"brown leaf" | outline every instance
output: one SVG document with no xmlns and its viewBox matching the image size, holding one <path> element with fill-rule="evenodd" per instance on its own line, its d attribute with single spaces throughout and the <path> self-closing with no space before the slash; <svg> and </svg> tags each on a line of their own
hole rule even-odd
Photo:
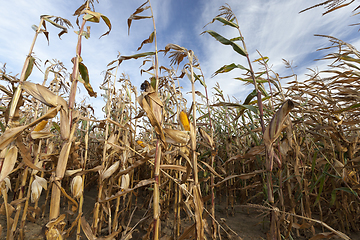
<svg viewBox="0 0 360 240">
<path fill-rule="evenodd" d="M 232 175 L 227 177 L 221 181 L 215 184 L 214 187 L 215 187 L 229 180 L 234 178 L 238 178 L 243 179 L 243 180 L 248 179 L 255 176 L 260 173 L 264 173 L 266 171 L 264 170 L 256 170 L 258 171 L 254 171 L 250 173 L 246 173 L 238 175 Z"/>
<path fill-rule="evenodd" d="M 225 179 L 219 174 L 208 164 L 206 163 L 207 162 L 199 161 L 206 166 L 213 174 L 222 179 Z"/>
<path fill-rule="evenodd" d="M 336 234 L 332 232 L 327 232 L 325 233 L 321 233 L 317 234 L 309 239 L 310 240 L 326 239 L 329 239 L 335 236 L 336 236 Z"/>
<path fill-rule="evenodd" d="M 174 170 L 184 172 L 186 172 L 186 167 L 178 165 L 160 165 L 160 168 L 164 170 L 166 169 L 169 170 Z"/>
<path fill-rule="evenodd" d="M 130 188 L 126 190 L 122 190 L 117 193 L 116 194 L 112 196 L 99 201 L 101 203 L 107 202 L 115 199 L 133 191 L 138 188 L 151 184 L 155 182 L 154 179 L 146 179 L 148 180 L 143 180 L 138 183 L 135 187 L 130 189 Z"/>
<path fill-rule="evenodd" d="M 95 235 L 93 235 L 91 228 L 89 224 L 86 220 L 84 216 L 82 217 L 81 218 L 81 226 L 83 230 L 84 233 L 89 240 L 95 240 L 97 239 Z"/>
<path fill-rule="evenodd" d="M 0 182 L 2 182 L 10 173 L 13 169 L 15 165 L 17 159 L 18 153 L 18 149 L 16 146 L 12 146 L 8 149 L 3 151 L 6 151 L 4 161 L 1 169 L 0 178 Z"/>
</svg>

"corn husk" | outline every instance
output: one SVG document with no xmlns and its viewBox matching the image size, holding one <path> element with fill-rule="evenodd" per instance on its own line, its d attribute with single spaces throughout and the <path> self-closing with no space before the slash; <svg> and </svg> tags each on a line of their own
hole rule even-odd
<svg viewBox="0 0 360 240">
<path fill-rule="evenodd" d="M 120 188 L 123 190 L 127 190 L 129 187 L 130 182 L 130 178 L 129 174 L 125 174 L 121 176 L 121 184 Z"/>
<path fill-rule="evenodd" d="M 121 161 L 118 161 L 116 162 L 103 172 L 101 175 L 102 180 L 104 180 L 108 178 L 118 169 L 120 162 Z"/>
<path fill-rule="evenodd" d="M 80 198 L 82 196 L 83 192 L 83 181 L 82 177 L 78 175 L 74 177 L 71 183 L 71 191 L 75 199 L 76 198 Z"/>
<path fill-rule="evenodd" d="M 9 176 L 8 178 L 7 176 L 4 180 L 6 188 L 7 193 L 9 190 L 11 190 L 11 184 Z"/>
<path fill-rule="evenodd" d="M 32 133 L 31 131 L 31 135 L 30 133 L 32 139 L 42 139 L 49 138 L 55 136 L 55 135 L 50 132 L 44 131 L 33 131 Z"/>
<path fill-rule="evenodd" d="M 71 170 L 67 170 L 66 169 L 65 176 L 70 176 L 74 175 L 74 174 L 82 171 L 82 170 L 80 167 L 79 169 Z"/>
<path fill-rule="evenodd" d="M 31 185 L 31 202 L 33 203 L 38 200 L 41 194 L 43 187 L 46 191 L 47 189 L 47 181 L 43 178 L 36 175 L 35 174 L 35 178 Z"/>
<path fill-rule="evenodd" d="M 168 128 L 164 128 L 165 133 L 173 140 L 178 144 L 186 144 L 188 143 L 190 139 L 189 132 L 185 131 L 176 130 Z M 173 142 L 168 140 L 168 138 L 166 138 L 166 141 L 170 143 L 175 143 Z"/>
</svg>

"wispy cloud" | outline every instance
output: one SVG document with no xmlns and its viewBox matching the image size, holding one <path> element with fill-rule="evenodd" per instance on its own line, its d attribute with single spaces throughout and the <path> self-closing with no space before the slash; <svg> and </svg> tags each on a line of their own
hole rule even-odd
<svg viewBox="0 0 360 240">
<path fill-rule="evenodd" d="M 225 94 L 232 95 L 239 99 L 244 99 L 251 89 L 233 78 L 241 76 L 243 71 L 238 70 L 225 74 L 220 74 L 213 78 L 209 78 L 215 71 L 225 64 L 236 63 L 248 66 L 245 58 L 235 53 L 231 47 L 222 45 L 209 35 L 198 35 L 204 30 L 203 26 L 218 14 L 218 8 L 228 2 L 238 17 L 241 30 L 246 42 L 248 51 L 252 60 L 259 57 L 256 50 L 260 51 L 262 55 L 270 58 L 270 66 L 281 75 L 289 74 L 283 64 L 282 59 L 293 61 L 296 66 L 296 73 L 303 76 L 307 67 L 323 66 L 325 63 L 314 62 L 313 59 L 323 56 L 326 52 L 316 52 L 316 49 L 328 45 L 328 39 L 313 36 L 319 34 L 331 35 L 357 45 L 360 43 L 356 40 L 357 28 L 347 26 L 355 21 L 348 8 L 341 9 L 328 15 L 322 16 L 323 8 L 315 9 L 299 14 L 299 11 L 311 5 L 308 1 L 284 0 L 274 1 L 260 0 L 244 1 L 232 0 L 168 1 L 152 0 L 157 30 L 159 50 L 163 48 L 169 43 L 174 43 L 193 50 L 198 57 L 210 89 L 218 81 Z M 72 31 L 77 30 L 73 13 L 84 1 L 62 1 L 57 2 L 42 0 L 36 0 L 30 1 L 3 1 L 0 11 L 0 63 L 7 63 L 8 72 L 19 73 L 28 51 L 34 35 L 31 25 L 38 24 L 40 15 L 49 14 L 63 17 L 69 19 L 74 24 L 74 29 L 70 29 L 69 33 L 62 36 L 62 41 L 57 36 L 57 30 L 48 23 L 48 28 L 50 32 L 50 45 L 43 35 L 39 37 L 34 49 L 35 55 L 43 61 L 55 58 L 63 61 L 69 72 L 72 68 L 71 59 L 75 54 L 77 35 Z M 128 36 L 127 19 L 144 1 L 120 1 L 101 0 L 99 4 L 95 5 L 97 11 L 107 16 L 112 24 L 112 30 L 109 36 L 98 39 L 108 29 L 104 23 L 96 24 L 90 23 L 91 29 L 91 38 L 83 41 L 83 59 L 90 72 L 91 83 L 97 92 L 101 93 L 98 87 L 103 80 L 102 71 L 106 70 L 108 63 L 116 58 L 118 52 L 124 55 L 131 55 L 137 53 L 137 49 L 142 41 L 147 38 L 153 30 L 152 21 L 148 19 L 133 22 Z M 128 74 L 134 85 L 138 87 L 149 75 L 140 76 L 140 67 L 142 60 L 122 62 L 119 71 Z M 211 29 L 229 38 L 238 36 L 237 30 L 229 27 L 223 27 L 219 22 L 209 25 L 204 29 Z M 42 82 L 42 74 L 35 70 L 31 77 L 32 82 Z M 101 97 L 91 100 L 97 108 L 103 104 Z M 189 80 L 183 80 L 184 92 L 190 91 Z M 160 63 L 168 67 L 169 60 L 160 56 Z M 147 45 L 140 51 L 154 51 L 153 45 Z M 87 93 L 83 88 L 78 98 L 82 98 Z M 143 14 L 150 15 L 150 11 Z"/>
</svg>

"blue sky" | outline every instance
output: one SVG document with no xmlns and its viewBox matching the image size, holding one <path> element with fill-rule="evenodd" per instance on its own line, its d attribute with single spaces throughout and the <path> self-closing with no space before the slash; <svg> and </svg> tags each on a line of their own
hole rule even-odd
<svg viewBox="0 0 360 240">
<path fill-rule="evenodd" d="M 318 8 L 299 14 L 298 12 L 321 1 L 276 0 L 272 1 L 264 0 L 241 1 L 237 0 L 161 0 L 151 0 L 153 7 L 158 35 L 158 48 L 163 49 L 170 42 L 193 50 L 198 57 L 210 90 L 218 81 L 225 94 L 243 101 L 250 90 L 251 86 L 245 86 L 233 78 L 240 77 L 243 72 L 239 70 L 224 74 L 220 74 L 211 79 L 211 75 L 224 64 L 239 63 L 246 66 L 245 58 L 235 53 L 231 47 L 222 45 L 209 35 L 199 35 L 205 30 L 213 30 L 228 38 L 237 37 L 237 30 L 215 23 L 202 28 L 217 15 L 220 6 L 228 3 L 236 14 L 252 61 L 260 57 L 255 50 L 260 50 L 262 55 L 270 58 L 270 66 L 283 77 L 288 73 L 281 59 L 292 61 L 296 66 L 295 71 L 302 80 L 309 71 L 305 68 L 314 68 L 325 69 L 327 62 L 315 62 L 314 59 L 324 56 L 327 52 L 315 52 L 318 48 L 328 46 L 330 42 L 325 38 L 315 37 L 314 34 L 330 35 L 351 43 L 356 47 L 360 44 L 358 38 L 358 27 L 348 26 L 357 22 L 357 16 L 351 17 L 353 5 L 323 16 L 324 9 Z M 73 30 L 78 30 L 75 23 L 76 17 L 71 15 L 84 1 L 15 0 L 15 1 L 1 1 L 0 14 L 0 67 L 6 62 L 7 71 L 16 74 L 20 72 L 34 35 L 31 25 L 39 23 L 40 15 L 46 14 L 60 16 L 71 21 L 74 26 L 68 33 L 63 35 L 61 41 L 57 36 L 58 30 L 49 24 L 47 26 L 50 33 L 50 45 L 41 34 L 35 44 L 34 53 L 42 62 L 42 70 L 46 60 L 57 59 L 63 62 L 70 73 L 72 69 L 71 58 L 75 56 L 77 37 Z M 95 10 L 107 16 L 113 25 L 110 35 L 98 38 L 108 30 L 104 23 L 88 23 L 91 28 L 91 38 L 83 40 L 82 57 L 90 72 L 90 82 L 98 94 L 98 98 L 89 100 L 94 105 L 98 118 L 103 116 L 99 113 L 104 104 L 99 87 L 103 79 L 102 71 L 106 70 L 106 65 L 117 57 L 118 51 L 123 55 L 135 54 L 142 41 L 147 38 L 152 31 L 152 20 L 133 21 L 129 36 L 127 32 L 127 18 L 145 1 L 100 0 L 99 4 L 95 3 Z M 140 76 L 140 66 L 143 60 L 130 60 L 122 63 L 118 72 L 128 74 L 132 82 L 139 89 L 142 83 L 149 75 Z M 44 76 L 35 68 L 29 79 L 33 82 L 41 83 Z M 189 80 L 185 79 L 181 81 L 185 93 L 190 90 Z M 160 53 L 160 64 L 169 67 L 169 60 Z M 154 51 L 154 45 L 147 44 L 139 51 Z M 79 101 L 86 95 L 86 91 L 82 87 L 77 94 Z M 149 15 L 148 11 L 142 15 Z"/>
</svg>

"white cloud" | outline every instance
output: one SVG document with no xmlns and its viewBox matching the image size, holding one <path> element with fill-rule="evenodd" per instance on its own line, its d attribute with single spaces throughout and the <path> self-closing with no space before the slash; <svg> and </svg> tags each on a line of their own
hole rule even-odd
<svg viewBox="0 0 360 240">
<path fill-rule="evenodd" d="M 259 50 L 262 55 L 270 57 L 270 63 L 273 67 L 273 70 L 281 74 L 286 72 L 282 59 L 293 61 L 295 65 L 300 66 L 294 71 L 300 71 L 301 75 L 306 71 L 306 67 L 315 67 L 318 62 L 313 63 L 309 56 L 314 57 L 317 48 L 329 45 L 328 39 L 313 36 L 319 34 L 332 35 L 342 39 L 348 38 L 350 34 L 354 34 L 358 30 L 347 26 L 355 20 L 349 17 L 351 14 L 351 9 L 343 9 L 336 11 L 332 14 L 322 16 L 323 8 L 315 9 L 299 14 L 299 11 L 310 6 L 308 2 L 300 1 L 276 1 L 254 0 L 250 3 L 238 3 L 238 1 L 227 1 L 230 5 L 235 13 L 239 21 L 240 28 L 244 37 L 251 60 L 256 59 L 260 57 L 256 51 Z M 243 57 L 235 53 L 230 46 L 223 46 L 208 34 L 203 41 L 203 49 L 205 53 L 204 71 L 209 75 L 223 65 L 233 63 L 231 62 L 239 63 L 247 67 L 247 63 Z M 244 71 L 236 70 L 226 74 L 220 74 L 209 81 L 211 86 L 215 81 L 219 82 L 224 92 L 244 99 L 245 96 L 240 97 L 243 93 L 244 86 L 235 87 L 232 78 L 240 76 Z M 201 18 L 209 21 L 219 13 L 217 10 L 220 5 L 226 2 L 213 0 L 205 2 Z M 239 34 L 232 28 L 223 26 L 218 22 L 207 26 L 207 29 L 211 29 L 219 33 L 228 38 L 236 37 Z M 324 55 L 324 53 L 317 53 L 318 57 Z M 310 66 L 304 66 L 303 63 L 310 64 Z"/>
<path fill-rule="evenodd" d="M 234 0 L 202 0 L 195 3 L 186 0 L 177 2 L 169 1 L 152 0 L 158 36 L 158 49 L 164 48 L 167 43 L 174 43 L 193 50 L 199 58 L 209 89 L 219 82 L 226 95 L 233 95 L 237 98 L 243 100 L 251 88 L 232 78 L 241 76 L 244 71 L 236 70 L 210 78 L 215 71 L 225 64 L 238 63 L 247 67 L 246 59 L 234 52 L 230 46 L 224 46 L 209 35 L 198 35 L 204 30 L 203 26 L 212 20 L 219 13 L 218 8 L 228 2 L 236 14 L 252 60 L 259 57 L 256 50 L 260 51 L 263 56 L 268 56 L 273 69 L 281 75 L 288 73 L 282 62 L 283 58 L 292 61 L 299 67 L 295 69 L 300 76 L 306 72 L 306 67 L 314 67 L 320 63 L 311 60 L 326 53 L 315 53 L 316 48 L 327 46 L 329 40 L 312 35 L 317 34 L 327 34 L 346 40 L 350 39 L 356 48 L 359 43 L 354 36 L 357 32 L 357 28 L 347 26 L 357 20 L 350 17 L 352 8 L 344 8 L 322 17 L 323 8 L 318 8 L 299 14 L 299 11 L 312 5 L 306 1 L 286 0 L 271 1 L 263 0 L 242 1 Z M 70 61 L 75 55 L 77 36 L 73 31 L 77 29 L 73 12 L 84 2 L 80 1 L 64 1 L 56 2 L 43 0 L 23 1 L 5 1 L 0 8 L 0 63 L 7 63 L 8 71 L 15 73 L 20 72 L 34 35 L 31 25 L 38 24 L 40 15 L 45 14 L 60 16 L 69 19 L 74 25 L 74 29 L 70 29 L 69 33 L 63 35 L 60 41 L 57 36 L 58 30 L 47 23 L 50 34 L 50 43 L 49 47 L 44 35 L 40 35 L 35 45 L 34 51 L 36 56 L 43 61 L 55 58 L 63 61 L 69 72 L 73 69 Z M 130 55 L 135 54 L 142 41 L 147 38 L 153 30 L 151 18 L 132 22 L 131 31 L 128 37 L 127 19 L 144 1 L 119 1 L 101 0 L 99 4 L 95 4 L 96 10 L 109 18 L 112 24 L 111 34 L 98 39 L 100 35 L 107 31 L 107 26 L 102 22 L 98 24 L 92 23 L 87 24 L 91 27 L 91 39 L 83 39 L 82 56 L 90 72 L 90 80 L 95 90 L 100 94 L 98 87 L 103 80 L 102 71 L 106 70 L 106 64 L 115 59 L 119 51 L 122 55 Z M 119 69 L 119 74 L 123 72 L 129 75 L 133 84 L 139 88 L 141 82 L 148 78 L 146 74 L 141 77 L 139 67 L 143 60 L 130 60 L 122 63 Z M 224 27 L 219 23 L 207 25 L 206 29 L 211 29 L 228 38 L 238 36 L 237 30 L 229 27 Z M 35 82 L 41 82 L 43 77 L 36 69 L 30 79 Z M 184 93 L 190 91 L 189 81 L 184 79 L 181 83 L 184 87 Z M 169 60 L 160 54 L 160 63 L 168 67 Z M 141 51 L 154 51 L 154 45 L 147 44 Z M 99 96 L 94 102 L 97 107 L 104 104 Z M 79 99 L 86 95 L 86 91 L 82 89 Z M 140 15 L 151 15 L 148 10 Z M 254 63 L 255 69 L 259 67 Z M 201 85 L 197 90 L 202 90 Z"/>
</svg>

